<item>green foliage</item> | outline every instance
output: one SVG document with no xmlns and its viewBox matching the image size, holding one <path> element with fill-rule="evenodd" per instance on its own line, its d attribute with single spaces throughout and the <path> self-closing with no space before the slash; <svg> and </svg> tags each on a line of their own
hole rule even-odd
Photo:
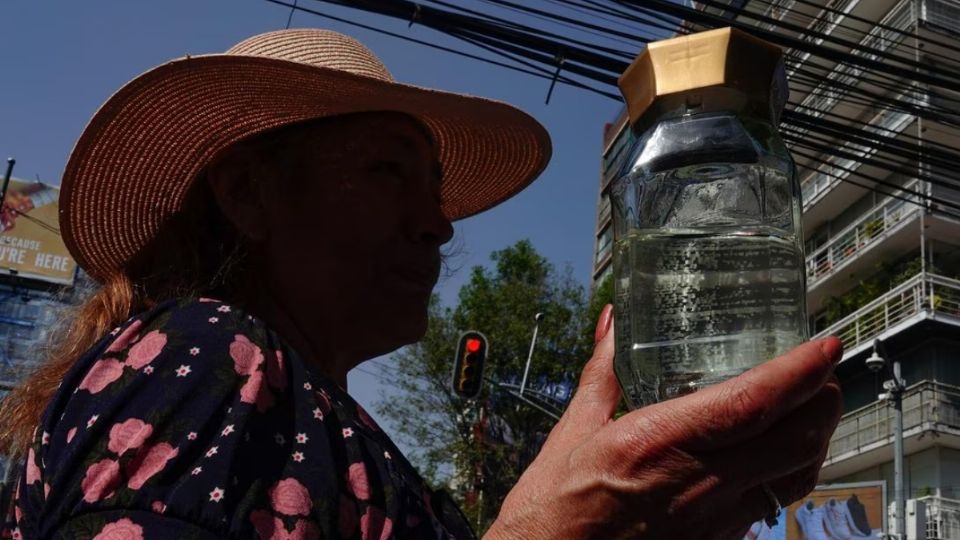
<svg viewBox="0 0 960 540">
<path fill-rule="evenodd" d="M 883 218 L 878 218 L 873 220 L 872 220 L 863 225 L 863 229 L 864 239 L 868 240 L 873 237 L 881 231 L 883 227 L 884 223 Z"/>
<path fill-rule="evenodd" d="M 614 295 L 614 289 L 613 276 L 609 275 L 595 287 L 593 291 L 587 309 L 587 321 L 598 321 L 600 313 L 605 305 L 613 303 Z M 589 333 L 588 339 L 593 339 L 595 327 L 587 324 L 587 330 Z"/>
<path fill-rule="evenodd" d="M 870 277 L 860 282 L 856 287 L 841 295 L 829 298 L 826 303 L 826 325 L 832 324 L 869 303 L 886 292 L 916 275 L 920 272 L 922 265 L 921 259 L 915 256 L 895 262 L 884 261 L 877 264 L 875 271 Z M 927 270 L 936 272 L 935 267 Z"/>
<path fill-rule="evenodd" d="M 450 387 L 454 347 L 461 331 L 481 330 L 489 340 L 489 354 L 485 372 L 486 378 L 501 382 L 522 377 L 537 312 L 544 312 L 528 380 L 535 381 L 542 376 L 551 381 L 577 380 L 581 368 L 592 352 L 594 323 L 601 307 L 588 306 L 584 291 L 568 270 L 559 273 L 527 240 L 491 254 L 492 267 L 473 267 L 469 282 L 462 287 L 456 307 L 441 307 L 435 297 L 430 306 L 430 328 L 422 341 L 393 355 L 392 384 L 400 395 L 378 403 L 377 410 L 391 421 L 399 439 L 414 449 L 410 457 L 429 481 L 449 489 L 474 524 L 479 522 L 481 534 L 497 515 L 500 504 L 553 426 L 553 419 L 487 383 L 476 401 L 466 401 L 454 396 Z M 485 419 L 497 418 L 510 427 L 513 444 L 491 440 L 489 434 L 478 437 L 481 408 Z"/>
</svg>

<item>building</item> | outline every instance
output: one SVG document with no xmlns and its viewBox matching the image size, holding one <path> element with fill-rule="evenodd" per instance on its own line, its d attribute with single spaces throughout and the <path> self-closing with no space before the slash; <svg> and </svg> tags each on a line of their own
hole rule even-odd
<svg viewBox="0 0 960 540">
<path fill-rule="evenodd" d="M 807 304 L 812 335 L 838 335 L 846 348 L 838 373 L 844 389 L 845 413 L 833 438 L 820 478 L 822 484 L 874 481 L 886 481 L 887 501 L 893 501 L 893 411 L 887 401 L 878 400 L 885 377 L 869 370 L 864 363 L 879 338 L 891 358 L 899 360 L 908 388 L 903 400 L 905 447 L 905 489 L 907 499 L 925 503 L 927 539 L 960 539 L 960 231 L 960 213 L 942 202 L 960 202 L 960 191 L 920 178 L 944 167 L 924 154 L 909 156 L 872 150 L 838 137 L 830 142 L 836 153 L 795 152 L 803 192 L 803 227 L 806 244 Z M 697 8 L 716 14 L 724 13 L 750 25 L 770 24 L 770 18 L 850 40 L 877 51 L 914 58 L 925 64 L 960 74 L 960 3 L 956 0 L 773 0 L 734 2 L 748 14 L 718 7 L 732 2 L 691 2 Z M 943 148 L 960 149 L 960 130 L 946 123 L 875 102 L 844 98 L 849 94 L 821 84 L 793 85 L 789 107 L 801 106 L 816 117 L 843 123 L 848 118 L 867 123 L 866 131 Z M 878 86 L 852 66 L 816 58 L 824 81 L 839 81 L 853 88 L 868 88 L 880 97 L 909 99 L 923 107 L 940 107 L 960 117 L 960 93 L 954 88 L 934 87 L 903 76 Z M 612 236 L 608 188 L 634 137 L 623 114 L 605 128 L 593 276 L 596 285 L 610 273 Z M 893 174 L 876 165 L 876 158 L 898 163 L 900 171 Z M 806 54 L 788 50 L 795 66 L 815 61 Z M 818 40 L 810 34 L 778 28 L 779 32 L 810 41 Z"/>
<path fill-rule="evenodd" d="M 9 228 L 9 214 L 5 214 L 0 227 L 0 399 L 25 379 L 44 359 L 48 337 L 68 308 L 80 302 L 85 293 L 92 285 L 92 281 L 80 271 L 69 255 L 59 235 L 58 222 L 58 189 L 38 182 L 14 180 L 10 183 L 6 201 L 29 202 L 29 209 L 22 211 Z M 0 455 L 0 482 L 4 477 L 5 461 Z"/>
</svg>

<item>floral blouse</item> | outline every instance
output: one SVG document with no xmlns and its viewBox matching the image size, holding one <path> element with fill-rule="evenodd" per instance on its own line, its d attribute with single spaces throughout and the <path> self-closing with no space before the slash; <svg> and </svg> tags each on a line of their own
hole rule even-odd
<svg viewBox="0 0 960 540">
<path fill-rule="evenodd" d="M 432 492 L 403 455 L 360 406 L 336 384 L 314 372 L 262 322 L 220 301 L 202 298 L 167 302 L 132 318 L 103 339 L 74 365 L 46 410 L 22 466 L 22 472 L 0 537 L 10 538 L 158 539 L 261 538 L 268 539 L 466 539 L 475 537 L 462 515 L 444 491 Z"/>
</svg>

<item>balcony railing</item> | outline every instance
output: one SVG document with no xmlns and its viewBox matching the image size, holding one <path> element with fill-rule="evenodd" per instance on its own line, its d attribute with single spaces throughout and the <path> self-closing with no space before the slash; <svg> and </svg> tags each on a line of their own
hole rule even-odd
<svg viewBox="0 0 960 540">
<path fill-rule="evenodd" d="M 763 12 L 763 16 L 772 18 L 778 21 L 782 21 L 785 15 L 794 7 L 796 0 L 772 0 L 767 5 Z M 767 22 L 769 23 L 758 22 L 757 27 L 767 30 L 772 30 L 778 27 L 776 22 Z"/>
<path fill-rule="evenodd" d="M 848 455 L 852 455 L 893 442 L 894 430 L 894 412 L 887 401 L 879 401 L 845 414 L 841 419 L 831 440 L 826 460 L 827 465 L 842 460 Z M 902 404 L 904 433 L 909 436 L 912 430 L 943 429 L 947 428 L 960 430 L 960 387 L 929 381 L 924 381 L 908 387 L 904 395 Z"/>
<path fill-rule="evenodd" d="M 819 248 L 807 256 L 806 263 L 807 283 L 809 287 L 838 271 L 846 262 L 857 257 L 860 253 L 876 244 L 886 237 L 888 232 L 920 213 L 919 197 L 914 194 L 899 198 L 890 198 L 863 215 Z M 919 181 L 914 180 L 904 186 L 904 192 L 916 191 Z"/>
<path fill-rule="evenodd" d="M 864 55 L 869 59 L 882 61 L 881 55 L 898 44 L 906 36 L 916 17 L 913 12 L 913 0 L 901 0 L 884 17 L 859 43 L 860 46 L 851 50 L 850 54 L 857 56 Z M 799 107 L 818 117 L 833 108 L 849 91 L 841 87 L 848 85 L 857 86 L 864 69 L 852 63 L 841 63 L 826 76 L 826 80 L 803 99 Z"/>
<path fill-rule="evenodd" d="M 960 540 L 960 501 L 937 496 L 925 496 L 916 499 L 924 503 L 926 510 L 926 540 Z"/>
<path fill-rule="evenodd" d="M 871 157 L 877 150 L 877 146 L 866 146 L 848 142 L 842 146 L 844 153 L 855 155 L 857 159 L 834 156 L 827 159 L 826 165 L 821 166 L 828 169 L 829 174 L 816 170 L 802 181 L 801 186 L 803 206 L 805 210 L 818 201 L 821 196 L 832 189 L 858 168 L 863 159 Z M 900 134 L 915 118 L 913 114 L 885 109 L 872 118 L 865 126 L 865 130 L 880 136 L 893 138 L 893 134 Z M 907 98 L 909 92 L 896 97 L 898 100 Z"/>
<path fill-rule="evenodd" d="M 912 317 L 924 314 L 941 315 L 960 318 L 960 281 L 932 274 L 921 272 L 818 334 L 817 338 L 832 335 L 837 336 L 843 343 L 845 350 L 850 351 L 863 344 L 868 344 L 888 330 Z"/>
<path fill-rule="evenodd" d="M 819 45 L 824 41 L 822 36 L 831 34 L 854 8 L 859 4 L 859 0 L 838 0 L 830 3 L 831 11 L 821 10 L 807 27 L 808 31 L 800 34 L 799 39 Z M 788 71 L 788 76 L 792 77 L 796 70 L 803 66 L 812 54 L 807 51 L 792 50 L 790 54 L 797 60 Z"/>
<path fill-rule="evenodd" d="M 921 18 L 925 21 L 951 32 L 960 32 L 960 1 L 956 0 L 923 0 L 921 3 Z"/>
</svg>

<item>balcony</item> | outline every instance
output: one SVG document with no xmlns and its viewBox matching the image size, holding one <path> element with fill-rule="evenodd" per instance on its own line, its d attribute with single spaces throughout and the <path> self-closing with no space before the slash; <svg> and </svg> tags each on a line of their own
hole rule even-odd
<svg viewBox="0 0 960 540">
<path fill-rule="evenodd" d="M 894 411 L 887 401 L 878 401 L 846 414 L 842 417 L 832 438 L 820 477 L 821 483 L 887 461 L 891 459 L 889 445 L 893 444 L 894 430 Z M 909 386 L 903 398 L 903 423 L 906 453 L 914 453 L 934 444 L 934 437 L 921 437 L 924 432 L 937 431 L 936 444 L 960 447 L 960 388 L 928 380 Z"/>
<path fill-rule="evenodd" d="M 956 0 L 924 0 L 920 2 L 921 10 L 921 19 L 925 22 L 936 26 L 952 34 L 960 33 L 960 1 Z"/>
<path fill-rule="evenodd" d="M 926 509 L 926 540 L 960 540 L 960 501 L 937 496 L 927 496 L 916 499 L 923 502 Z"/>
<path fill-rule="evenodd" d="M 816 337 L 837 336 L 844 344 L 844 361 L 871 347 L 875 339 L 884 339 L 924 320 L 931 319 L 960 326 L 960 281 L 932 274 L 921 272 L 818 334 Z"/>
<path fill-rule="evenodd" d="M 806 273 L 808 290 L 815 294 L 815 289 L 821 285 L 824 281 L 841 272 L 850 270 L 849 265 L 860 266 L 874 262 L 862 257 L 864 253 L 891 237 L 920 215 L 923 210 L 919 196 L 909 193 L 922 190 L 922 186 L 919 181 L 913 180 L 905 185 L 897 198 L 890 197 L 859 217 L 853 222 L 830 239 L 827 243 L 808 255 L 806 259 Z M 811 308 L 818 308 L 819 301 L 813 301 Z M 916 244 L 916 239 L 906 239 L 909 244 Z"/>
<path fill-rule="evenodd" d="M 860 47 L 851 50 L 850 54 L 857 56 L 866 54 L 868 59 L 882 61 L 880 55 L 897 46 L 909 32 L 915 20 L 913 9 L 913 0 L 900 0 L 859 43 Z M 804 98 L 798 107 L 816 116 L 821 116 L 835 106 L 848 93 L 844 90 L 832 89 L 837 87 L 831 81 L 847 85 L 858 86 L 864 69 L 852 63 L 842 63 L 826 76 L 826 80 Z M 843 1 L 843 9 L 852 9 L 858 2 Z M 823 18 L 821 24 L 830 22 L 827 18 Z M 872 51 L 868 55 L 864 51 Z"/>
<path fill-rule="evenodd" d="M 801 187 L 804 214 L 806 219 L 813 217 L 822 220 L 830 218 L 843 209 L 842 203 L 850 199 L 837 197 L 832 198 L 839 206 L 830 209 L 824 215 L 810 216 L 811 210 L 823 200 L 826 194 L 830 192 L 860 167 L 862 159 L 872 157 L 877 151 L 877 146 L 865 146 L 847 142 L 842 145 L 843 153 L 855 155 L 858 159 L 835 156 L 828 158 L 826 166 L 829 170 L 825 172 L 815 171 L 802 180 Z M 877 135 L 888 136 L 901 133 L 915 120 L 915 116 L 909 113 L 885 109 L 869 120 L 865 129 Z M 897 97 L 902 100 L 906 94 Z"/>
<path fill-rule="evenodd" d="M 831 11 L 821 10 L 807 27 L 809 31 L 800 34 L 798 39 L 818 45 L 822 44 L 823 38 L 818 36 L 832 34 L 852 10 L 859 4 L 859 0 L 838 0 L 831 3 Z M 803 66 L 812 54 L 809 52 L 791 51 L 798 61 L 796 66 L 789 69 L 788 76 L 792 77 L 797 67 Z"/>
</svg>

